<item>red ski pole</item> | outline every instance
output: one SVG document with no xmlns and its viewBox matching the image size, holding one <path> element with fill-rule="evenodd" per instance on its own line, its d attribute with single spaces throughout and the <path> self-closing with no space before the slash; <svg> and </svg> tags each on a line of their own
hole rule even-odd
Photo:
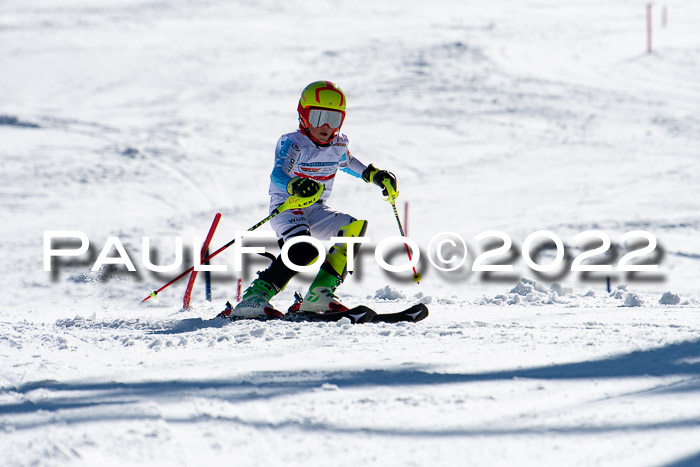
<svg viewBox="0 0 700 467">
<path fill-rule="evenodd" d="M 322 196 L 324 185 L 321 185 L 321 189 L 315 194 L 309 197 L 304 197 L 292 196 L 288 197 L 286 201 L 276 208 L 265 218 L 248 229 L 248 231 L 253 231 L 264 224 L 277 215 L 286 210 L 307 207 L 315 203 Z M 155 296 L 163 290 L 193 271 L 194 271 L 194 265 L 169 282 L 153 292 L 147 297 L 142 300 L 142 303 Z M 202 263 L 207 261 L 214 257 L 235 243 L 235 238 L 205 258 L 202 259 Z"/>
</svg>

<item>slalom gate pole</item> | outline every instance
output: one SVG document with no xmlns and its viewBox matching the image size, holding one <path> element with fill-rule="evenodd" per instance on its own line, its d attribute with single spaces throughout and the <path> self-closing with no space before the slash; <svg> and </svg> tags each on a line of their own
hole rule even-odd
<svg viewBox="0 0 700 467">
<path fill-rule="evenodd" d="M 401 236 L 406 237 L 403 227 L 400 220 L 398 212 L 396 206 L 395 201 L 398 196 L 398 194 L 386 179 L 383 183 L 387 190 L 388 196 L 387 200 L 389 201 L 392 207 L 399 229 Z M 416 270 L 415 266 L 413 266 L 413 280 L 419 284 L 422 277 Z M 412 257 L 410 249 L 406 243 L 404 243 L 405 248 L 410 262 L 412 261 Z"/>
<path fill-rule="evenodd" d="M 291 209 L 303 208 L 310 206 L 319 200 L 324 190 L 324 185 L 321 185 L 321 190 L 312 196 L 308 197 L 290 196 L 281 205 L 276 208 L 265 218 L 248 229 L 246 231 L 252 231 L 258 228 L 282 212 Z M 163 290 L 193 271 L 194 271 L 194 265 L 158 289 L 153 291 L 150 295 L 142 300 L 142 303 L 155 296 Z M 202 262 L 206 262 L 220 253 L 235 243 L 235 238 L 206 257 L 202 259 Z"/>
<path fill-rule="evenodd" d="M 200 264 L 202 264 L 207 252 L 214 233 L 217 227 L 221 217 L 221 213 L 217 213 L 210 228 L 200 253 Z M 190 308 L 191 294 L 198 272 L 199 271 L 193 270 L 190 276 L 183 299 L 183 309 L 186 310 Z"/>
<path fill-rule="evenodd" d="M 212 300 L 211 277 L 211 271 L 207 270 L 206 272 L 205 270 L 205 300 L 211 302 Z M 209 249 L 206 250 L 205 256 L 209 256 Z M 205 265 L 209 265 L 210 263 L 208 260 L 204 262 Z"/>
<path fill-rule="evenodd" d="M 408 234 L 408 221 L 409 205 L 408 201 L 405 201 L 404 204 L 404 215 L 405 233 Z"/>
<path fill-rule="evenodd" d="M 648 3 L 646 7 L 647 13 L 646 18 L 647 16 L 647 53 L 652 54 L 652 9 L 653 3 Z"/>
</svg>

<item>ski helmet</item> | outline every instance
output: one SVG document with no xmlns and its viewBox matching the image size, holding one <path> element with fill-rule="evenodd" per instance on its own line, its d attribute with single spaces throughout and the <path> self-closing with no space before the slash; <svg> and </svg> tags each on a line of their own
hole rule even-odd
<svg viewBox="0 0 700 467">
<path fill-rule="evenodd" d="M 299 115 L 300 129 L 311 139 L 318 145 L 328 145 L 332 139 L 336 137 L 338 131 L 342 125 L 346 114 L 346 97 L 342 90 L 336 85 L 329 81 L 316 81 L 306 86 L 302 91 L 297 110 Z M 325 124 L 328 124 L 333 131 L 332 136 L 327 142 L 321 142 L 312 137 L 309 131 L 309 126 L 320 127 Z"/>
</svg>

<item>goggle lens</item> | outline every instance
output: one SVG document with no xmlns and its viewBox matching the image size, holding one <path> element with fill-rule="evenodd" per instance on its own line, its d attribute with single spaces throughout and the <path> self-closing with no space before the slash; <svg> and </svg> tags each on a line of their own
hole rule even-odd
<svg viewBox="0 0 700 467">
<path fill-rule="evenodd" d="M 310 125 L 316 128 L 321 128 L 324 124 L 328 124 L 330 128 L 336 130 L 341 127 L 343 120 L 343 113 L 338 111 L 318 109 L 310 109 L 308 121 Z"/>
</svg>

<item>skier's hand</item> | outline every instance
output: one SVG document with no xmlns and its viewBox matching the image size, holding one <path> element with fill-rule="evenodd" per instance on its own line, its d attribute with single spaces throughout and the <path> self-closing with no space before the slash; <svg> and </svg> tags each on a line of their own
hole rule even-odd
<svg viewBox="0 0 700 467">
<path fill-rule="evenodd" d="M 373 183 L 380 187 L 384 196 L 388 196 L 388 192 L 386 186 L 384 185 L 384 181 L 388 181 L 392 188 L 397 192 L 397 181 L 395 175 L 391 172 L 384 170 L 380 170 L 370 164 L 366 170 L 361 174 L 364 180 L 369 183 Z"/>
<path fill-rule="evenodd" d="M 287 185 L 287 192 L 291 195 L 296 195 L 302 197 L 309 197 L 315 195 L 321 188 L 321 184 L 313 179 L 296 176 L 297 177 L 292 178 Z"/>
</svg>

